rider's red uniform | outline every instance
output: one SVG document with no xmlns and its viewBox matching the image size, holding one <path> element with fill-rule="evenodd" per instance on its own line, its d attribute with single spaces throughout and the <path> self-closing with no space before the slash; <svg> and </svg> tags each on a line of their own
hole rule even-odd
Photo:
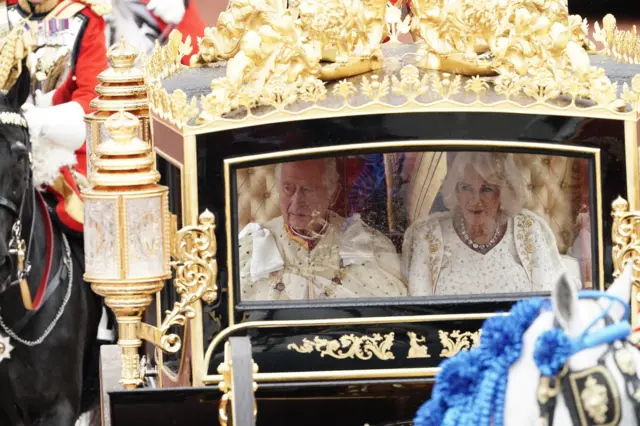
<svg viewBox="0 0 640 426">
<path fill-rule="evenodd" d="M 204 36 L 204 31 L 206 27 L 193 1 L 188 1 L 186 4 L 186 10 L 181 22 L 175 27 L 183 36 L 183 42 L 189 35 L 191 38 L 191 42 L 193 50 L 191 54 L 184 57 L 183 56 L 182 63 L 188 66 L 190 57 L 198 53 L 198 46 L 197 39 Z M 157 17 L 155 17 L 161 33 L 165 32 L 169 26 L 169 25 Z M 148 4 L 150 0 L 141 0 L 141 3 Z"/>
<path fill-rule="evenodd" d="M 167 5 L 172 6 L 170 13 L 178 9 L 174 2 L 161 4 L 163 10 L 160 14 L 155 10 L 149 10 L 147 6 L 152 0 L 126 0 L 114 4 L 115 11 L 120 13 L 114 13 L 117 38 L 124 37 L 142 51 L 149 51 L 153 48 L 152 41 L 158 40 L 162 43 L 169 35 L 173 29 L 180 31 L 183 37 L 183 42 L 189 35 L 191 38 L 192 52 L 181 60 L 184 65 L 189 65 L 190 58 L 198 52 L 198 46 L 197 39 L 204 36 L 205 25 L 193 1 L 185 0 L 177 0 L 181 3 L 184 1 L 184 13 L 181 17 L 179 12 L 175 14 L 171 13 L 173 24 L 165 22 L 162 14 L 167 12 Z M 171 0 L 158 0 L 163 3 Z M 136 21 L 134 22 L 121 22 L 126 21 Z"/>
<path fill-rule="evenodd" d="M 97 0 L 46 0 L 32 11 L 27 0 L 8 0 L 7 5 L 10 24 L 16 25 L 32 13 L 29 25 L 36 27 L 36 20 L 40 23 L 38 31 L 43 31 L 41 35 L 50 35 L 52 31 L 63 29 L 65 36 L 65 43 L 71 50 L 71 64 L 62 83 L 55 91 L 50 101 L 54 107 L 48 111 L 56 111 L 55 106 L 73 105 L 73 117 L 69 117 L 65 110 L 59 107 L 57 111 L 65 111 L 64 115 L 78 126 L 78 119 L 83 124 L 84 114 L 93 111 L 88 104 L 96 97 L 95 88 L 98 83 L 97 76 L 108 67 L 106 52 L 105 21 L 99 13 L 103 11 L 96 4 Z M 83 205 L 78 183 L 86 178 L 87 172 L 86 143 L 81 139 L 63 145 L 76 153 L 77 164 L 61 167 L 60 176 L 47 186 L 57 199 L 56 213 L 64 225 L 75 231 L 83 232 Z M 46 43 L 37 47 L 45 47 Z M 81 108 L 77 107 L 73 102 L 77 103 Z"/>
</svg>

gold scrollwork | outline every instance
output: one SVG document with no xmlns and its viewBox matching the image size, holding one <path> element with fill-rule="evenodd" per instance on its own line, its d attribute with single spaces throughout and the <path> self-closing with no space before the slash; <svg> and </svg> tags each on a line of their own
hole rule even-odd
<svg viewBox="0 0 640 426">
<path fill-rule="evenodd" d="M 201 300 L 209 304 L 217 299 L 217 263 L 215 257 L 217 245 L 215 235 L 215 219 L 212 213 L 207 210 L 199 216 L 200 225 L 186 227 L 177 232 L 172 249 L 172 257 L 176 260 L 171 263 L 176 271 L 174 286 L 181 299 L 175 303 L 173 309 L 167 312 L 161 326 L 157 329 L 148 325 L 142 324 L 139 332 L 145 340 L 149 340 L 166 352 L 175 353 L 181 349 L 181 339 L 176 333 L 167 334 L 170 328 L 175 325 L 184 326 L 188 320 L 195 317 L 195 311 L 191 305 Z"/>
<path fill-rule="evenodd" d="M 441 357 L 452 357 L 462 350 L 467 350 L 479 344 L 481 335 L 481 330 L 474 332 L 460 332 L 460 330 L 454 330 L 450 333 L 445 331 L 439 330 L 439 337 L 443 348 L 440 354 Z"/>
<path fill-rule="evenodd" d="M 631 259 L 635 276 L 638 277 L 640 273 L 640 238 L 634 231 L 637 226 L 640 225 L 640 212 L 634 211 L 629 211 L 629 203 L 619 196 L 612 204 L 612 208 L 613 224 L 612 228 L 613 246 L 612 253 L 614 269 L 614 277 L 618 277 L 622 273 L 625 263 Z M 634 284 L 639 285 L 638 280 L 634 278 Z"/>
<path fill-rule="evenodd" d="M 407 334 L 410 340 L 410 347 L 409 352 L 407 358 L 411 359 L 420 358 L 428 358 L 432 357 L 428 354 L 428 347 L 426 344 L 426 338 L 423 336 L 418 337 L 416 333 L 412 332 L 408 332 Z"/>
<path fill-rule="evenodd" d="M 390 351 L 394 343 L 394 332 L 384 335 L 376 333 L 371 337 L 365 335 L 360 337 L 353 334 L 343 335 L 337 340 L 324 339 L 317 336 L 312 341 L 306 338 L 302 340 L 302 345 L 293 344 L 289 344 L 287 348 L 303 354 L 309 354 L 315 351 L 320 353 L 320 357 L 329 356 L 338 359 L 353 359 L 368 360 L 374 357 L 374 356 L 381 360 L 390 360 L 395 359 L 395 355 Z"/>
</svg>

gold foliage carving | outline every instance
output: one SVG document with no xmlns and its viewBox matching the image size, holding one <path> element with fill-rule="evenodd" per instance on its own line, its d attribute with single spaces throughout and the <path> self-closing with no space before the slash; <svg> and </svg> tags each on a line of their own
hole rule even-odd
<svg viewBox="0 0 640 426">
<path fill-rule="evenodd" d="M 162 47 L 156 41 L 156 47 L 145 65 L 145 74 L 148 98 L 154 112 L 164 119 L 169 120 L 180 129 L 199 114 L 199 106 L 196 98 L 188 99 L 186 93 L 179 89 L 170 94 L 162 86 L 162 80 L 171 77 L 184 68 L 181 62 L 183 57 L 190 54 L 192 50 L 190 35 L 182 42 L 182 35 L 179 31 L 175 30 L 170 33 L 168 43 Z"/>
<path fill-rule="evenodd" d="M 321 357 L 327 356 L 338 359 L 353 359 L 368 360 L 375 357 L 381 360 L 390 360 L 395 359 L 395 355 L 390 351 L 394 343 L 394 332 L 384 335 L 376 333 L 371 336 L 357 336 L 353 334 L 341 336 L 338 340 L 334 340 L 324 339 L 317 336 L 312 341 L 304 338 L 301 345 L 293 344 L 289 344 L 287 348 L 303 354 L 309 354 L 317 351 Z"/>
<path fill-rule="evenodd" d="M 452 357 L 462 350 L 468 350 L 479 344 L 481 335 L 481 330 L 474 332 L 465 332 L 463 333 L 458 330 L 455 330 L 450 333 L 445 331 L 439 330 L 439 337 L 443 348 L 440 354 L 441 357 Z"/>
<path fill-rule="evenodd" d="M 640 108 L 640 75 L 620 87 L 608 78 L 603 68 L 592 66 L 587 52 L 596 48 L 588 39 L 589 24 L 580 17 L 570 15 L 563 0 L 505 2 L 498 0 L 479 2 L 471 0 L 416 0 L 411 2 L 412 19 L 402 18 L 399 8 L 381 0 L 298 0 L 287 2 L 280 0 L 230 0 L 228 8 L 220 16 L 216 27 L 208 28 L 199 42 L 199 53 L 192 58 L 192 66 L 220 67 L 225 75 L 212 80 L 209 94 L 190 97 L 180 89 L 169 94 L 161 82 L 182 70 L 181 59 L 191 51 L 189 40 L 182 44 L 180 32 L 173 32 L 166 47 L 157 46 L 146 67 L 147 84 L 152 112 L 180 129 L 198 129 L 227 122 L 261 122 L 334 112 L 343 114 L 392 111 L 402 108 L 424 111 L 456 108 L 473 110 L 495 108 L 512 111 L 545 112 L 552 109 L 572 116 L 594 110 L 606 117 L 623 116 L 637 118 Z M 623 62 L 637 62 L 639 41 L 636 31 L 618 31 L 613 16 L 607 14 L 602 25 L 596 24 L 594 38 L 603 44 L 603 53 Z M 400 56 L 383 59 L 381 41 L 391 34 L 392 41 L 409 26 L 417 44 L 417 62 L 404 64 L 393 70 L 375 71 L 383 66 L 403 61 Z M 353 77 L 371 71 L 377 72 L 359 77 Z"/>
<path fill-rule="evenodd" d="M 175 260 L 171 263 L 177 273 L 174 282 L 175 291 L 180 295 L 180 300 L 175 303 L 173 309 L 168 311 L 159 329 L 160 338 L 153 341 L 165 351 L 173 354 L 180 349 L 181 345 L 180 337 L 176 334 L 167 334 L 170 328 L 175 325 L 184 326 L 189 319 L 195 318 L 194 304 L 201 300 L 209 304 L 215 301 L 217 297 L 217 263 L 215 257 L 216 250 L 215 223 L 213 214 L 207 210 L 199 218 L 200 225 L 185 227 L 178 231 L 173 245 L 172 256 Z"/>
<path fill-rule="evenodd" d="M 640 224 L 640 212 L 630 211 L 628 202 L 620 197 L 613 202 L 612 209 L 612 214 L 613 218 L 612 231 L 613 246 L 612 253 L 614 269 L 614 277 L 618 277 L 622 272 L 626 263 L 631 260 L 635 278 L 640 274 L 640 238 L 635 231 Z M 638 285 L 637 279 L 633 282 Z"/>
<path fill-rule="evenodd" d="M 608 13 L 603 19 L 603 23 L 602 27 L 596 22 L 594 26 L 594 32 L 593 36 L 596 41 L 601 43 L 605 47 L 598 53 L 602 53 L 620 62 L 634 64 L 640 64 L 640 36 L 638 35 L 636 26 L 634 25 L 631 31 L 618 30 L 615 17 Z"/>
</svg>

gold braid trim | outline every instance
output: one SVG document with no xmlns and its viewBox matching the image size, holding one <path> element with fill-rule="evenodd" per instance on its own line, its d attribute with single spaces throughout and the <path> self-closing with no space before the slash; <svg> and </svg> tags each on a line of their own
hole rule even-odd
<svg viewBox="0 0 640 426">
<path fill-rule="evenodd" d="M 22 21 L 12 29 L 4 39 L 0 43 L 0 89 L 7 91 L 15 84 L 22 71 L 22 61 L 29 53 L 29 43 L 25 42 L 25 28 Z"/>
</svg>

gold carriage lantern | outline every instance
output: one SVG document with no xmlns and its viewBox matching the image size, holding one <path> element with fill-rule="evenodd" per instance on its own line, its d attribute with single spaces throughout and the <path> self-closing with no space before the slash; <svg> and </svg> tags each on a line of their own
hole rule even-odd
<svg viewBox="0 0 640 426">
<path fill-rule="evenodd" d="M 139 121 L 133 114 L 122 111 L 108 118 L 104 125 L 110 137 L 98 146 L 98 156 L 94 160 L 94 172 L 89 176 L 93 187 L 83 192 L 85 203 L 85 280 L 92 283 L 92 289 L 105 298 L 105 303 L 116 314 L 119 330 L 119 344 L 123 352 L 123 368 L 121 384 L 127 388 L 134 388 L 142 384 L 139 368 L 139 349 L 142 343 L 140 339 L 143 313 L 152 301 L 153 295 L 163 288 L 165 280 L 171 278 L 168 197 L 168 188 L 156 184 L 161 178 L 154 166 L 153 153 L 150 144 L 136 137 Z"/>
</svg>

